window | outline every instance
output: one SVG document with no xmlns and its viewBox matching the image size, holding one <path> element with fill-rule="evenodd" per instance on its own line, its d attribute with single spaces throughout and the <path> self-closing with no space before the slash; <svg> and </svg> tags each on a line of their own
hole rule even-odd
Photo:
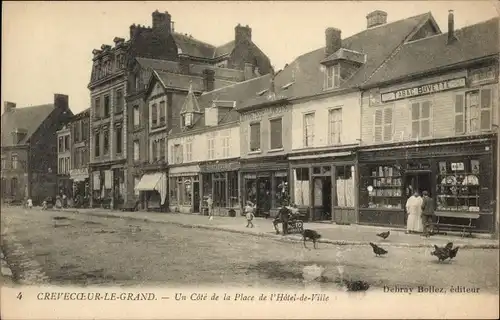
<svg viewBox="0 0 500 320">
<path fill-rule="evenodd" d="M 109 95 L 106 95 L 104 98 L 104 116 L 105 118 L 110 116 L 110 99 Z"/>
<path fill-rule="evenodd" d="M 103 152 L 105 155 L 109 153 L 109 132 L 110 131 L 107 130 L 103 131 L 103 140 L 104 144 L 103 148 Z"/>
<path fill-rule="evenodd" d="M 152 126 L 156 126 L 158 123 L 158 114 L 157 105 L 155 102 L 151 107 L 151 120 Z"/>
<path fill-rule="evenodd" d="M 335 64 L 335 65 L 327 67 L 326 69 L 325 76 L 325 89 L 330 89 L 339 87 L 340 83 L 340 66 L 339 64 Z"/>
<path fill-rule="evenodd" d="M 192 126 L 193 124 L 193 114 L 190 112 L 186 113 L 185 113 L 183 117 L 183 122 L 184 120 L 183 126 L 188 127 Z"/>
<path fill-rule="evenodd" d="M 215 158 L 215 135 L 212 131 L 212 133 L 208 133 L 207 137 L 208 147 L 208 159 L 210 160 Z"/>
<path fill-rule="evenodd" d="M 14 197 L 16 196 L 17 192 L 18 185 L 18 181 L 17 178 L 12 178 L 11 181 L 11 196 Z"/>
<path fill-rule="evenodd" d="M 64 140 L 62 136 L 58 138 L 58 151 L 59 153 L 63 153 L 64 151 Z"/>
<path fill-rule="evenodd" d="M 254 123 L 250 124 L 250 151 L 260 151 L 261 146 L 259 145 L 261 144 L 260 139 L 261 135 L 260 128 L 260 122 L 256 122 L 258 123 Z"/>
<path fill-rule="evenodd" d="M 412 138 L 415 139 L 422 138 L 426 138 L 431 136 L 430 122 L 431 114 L 431 104 L 428 100 L 424 102 L 420 102 L 412 103 L 411 107 L 412 119 Z"/>
<path fill-rule="evenodd" d="M 74 155 L 75 155 L 73 161 L 74 168 L 80 168 L 81 166 L 81 157 L 80 159 L 81 152 L 81 148 L 79 148 L 75 150 Z"/>
<path fill-rule="evenodd" d="M 82 140 L 87 140 L 89 135 L 89 121 L 85 120 L 83 121 L 82 122 Z"/>
<path fill-rule="evenodd" d="M 230 132 L 228 129 L 222 137 L 222 155 L 225 159 L 226 158 L 230 157 L 231 153 L 230 152 Z"/>
<path fill-rule="evenodd" d="M 186 162 L 191 162 L 192 160 L 192 143 L 193 142 L 189 141 L 185 143 L 186 149 Z"/>
<path fill-rule="evenodd" d="M 162 161 L 166 160 L 165 159 L 165 140 L 167 139 L 161 139 L 159 140 L 160 146 L 160 152 L 159 159 Z"/>
<path fill-rule="evenodd" d="M 152 143 L 152 158 L 151 156 L 152 162 L 156 162 L 158 158 L 158 141 L 153 140 Z"/>
<path fill-rule="evenodd" d="M 340 108 L 330 109 L 328 117 L 329 117 L 329 143 L 330 145 L 334 145 L 341 144 L 342 128 L 342 109 Z"/>
<path fill-rule="evenodd" d="M 78 142 L 80 142 L 82 140 L 81 136 L 82 122 L 81 120 L 73 124 L 73 138 L 75 143 Z"/>
<path fill-rule="evenodd" d="M 12 155 L 11 157 L 12 169 L 18 169 L 19 167 L 18 160 L 18 156 L 16 155 Z"/>
<path fill-rule="evenodd" d="M 310 178 L 309 168 L 297 168 L 293 170 L 294 174 L 293 180 L 294 182 L 294 203 L 299 206 L 309 206 L 310 202 L 310 189 L 309 176 Z"/>
<path fill-rule="evenodd" d="M 166 115 L 166 108 L 165 101 L 161 101 L 159 105 L 159 123 L 160 125 L 164 125 L 166 122 L 165 113 Z"/>
<path fill-rule="evenodd" d="M 183 162 L 183 149 L 182 145 L 176 144 L 178 145 L 174 145 L 174 153 L 173 151 L 174 162 L 175 164 L 179 164 Z"/>
<path fill-rule="evenodd" d="M 136 90 L 139 90 L 140 88 L 140 76 L 137 72 L 134 76 L 134 86 Z"/>
<path fill-rule="evenodd" d="M 228 173 L 228 181 L 229 199 L 228 207 L 238 207 L 239 205 L 239 191 L 238 176 L 238 172 L 236 171 L 231 171 L 229 172 Z"/>
<path fill-rule="evenodd" d="M 140 181 L 141 180 L 140 177 L 134 177 L 134 194 L 135 196 L 139 196 L 140 195 L 140 191 L 136 189 L 136 188 Z"/>
<path fill-rule="evenodd" d="M 279 149 L 283 147 L 282 140 L 282 118 L 277 118 L 279 119 L 274 119 L 270 120 L 270 148 L 271 150 L 275 149 Z"/>
<path fill-rule="evenodd" d="M 7 161 L 5 157 L 2 157 L 1 160 L 1 169 L 6 169 L 7 167 Z"/>
<path fill-rule="evenodd" d="M 101 104 L 100 97 L 96 97 L 94 101 L 94 118 L 101 118 L 102 114 L 101 108 Z"/>
<path fill-rule="evenodd" d="M 392 107 L 381 109 L 375 110 L 374 129 L 374 138 L 375 142 L 387 142 L 392 140 L 392 116 L 393 112 Z"/>
<path fill-rule="evenodd" d="M 493 102 L 492 93 L 492 89 L 486 87 L 486 89 L 470 91 L 464 94 L 457 94 L 455 97 L 455 131 L 457 134 L 472 133 L 477 133 L 481 131 L 486 131 L 491 130 L 492 122 L 492 107 Z"/>
<path fill-rule="evenodd" d="M 133 143 L 133 147 L 134 161 L 139 161 L 140 159 L 140 147 L 139 140 L 135 140 Z"/>
<path fill-rule="evenodd" d="M 61 174 L 64 172 L 64 160 L 63 158 L 59 158 L 58 161 L 58 173 Z"/>
<path fill-rule="evenodd" d="M 405 198 L 403 187 L 405 183 L 402 176 L 403 170 L 400 165 L 386 161 L 379 165 L 360 165 L 359 169 L 360 171 L 359 199 L 360 207 L 365 208 L 384 208 L 403 209 L 403 198 Z M 344 173 L 344 178 L 348 177 L 349 166 L 346 166 Z M 349 187 L 350 182 L 347 182 Z"/>
<path fill-rule="evenodd" d="M 66 157 L 68 158 L 65 158 L 65 172 L 64 172 L 65 174 L 69 173 L 69 171 L 71 168 L 70 157 Z"/>
<path fill-rule="evenodd" d="M 304 115 L 304 146 L 307 147 L 313 146 L 314 142 L 314 126 L 315 114 L 313 113 L 309 113 Z"/>
<path fill-rule="evenodd" d="M 135 105 L 133 108 L 133 123 L 134 127 L 136 127 L 140 125 L 140 112 L 139 105 Z"/>
<path fill-rule="evenodd" d="M 123 133 L 122 128 L 123 127 L 119 126 L 115 128 L 116 140 L 116 154 L 120 154 L 122 153 Z"/>
<path fill-rule="evenodd" d="M 65 135 L 67 136 L 64 136 L 64 151 L 68 151 L 70 150 L 69 141 L 70 143 L 69 135 Z"/>
<path fill-rule="evenodd" d="M 116 96 L 115 103 L 115 113 L 119 113 L 123 112 L 124 102 L 124 100 L 123 91 L 120 89 L 116 91 L 115 96 Z"/>
<path fill-rule="evenodd" d="M 100 155 L 100 134 L 98 131 L 94 136 L 94 153 L 95 157 L 99 157 Z"/>
<path fill-rule="evenodd" d="M 334 200 L 334 206 L 345 207 L 355 207 L 354 200 L 355 191 L 354 174 L 354 166 L 347 165 L 343 166 L 335 166 L 335 175 L 336 179 L 335 184 L 336 196 Z"/>
<path fill-rule="evenodd" d="M 4 197 L 7 193 L 7 180 L 5 178 L 1 178 L 1 196 Z"/>
<path fill-rule="evenodd" d="M 174 177 L 169 179 L 169 194 L 170 204 L 177 204 L 178 202 L 177 196 L 178 194 L 178 189 L 177 178 Z"/>
</svg>

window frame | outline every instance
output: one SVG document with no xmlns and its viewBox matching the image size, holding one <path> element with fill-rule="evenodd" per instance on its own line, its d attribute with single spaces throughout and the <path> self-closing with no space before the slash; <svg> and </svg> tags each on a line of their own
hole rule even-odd
<svg viewBox="0 0 500 320">
<path fill-rule="evenodd" d="M 433 108 L 434 102 L 432 98 L 426 99 L 408 99 L 408 103 L 410 110 L 410 117 L 411 139 L 428 139 L 433 137 Z M 429 125 L 429 130 L 428 135 L 424 136 L 422 133 L 422 122 L 428 121 Z M 428 117 L 424 118 L 422 116 L 425 102 L 429 104 L 429 113 Z M 418 105 L 418 118 L 416 119 L 413 118 L 413 109 L 415 105 Z M 418 135 L 414 137 L 413 126 L 414 124 L 418 124 Z"/>
<path fill-rule="evenodd" d="M 283 140 L 283 116 L 278 116 L 270 118 L 269 119 L 269 151 L 275 151 L 282 150 L 284 149 Z M 278 147 L 273 148 L 272 143 L 273 139 L 272 124 L 273 121 L 280 121 L 281 125 L 281 129 L 280 131 L 281 135 L 280 140 L 280 146 Z"/>
<path fill-rule="evenodd" d="M 107 118 L 110 117 L 111 113 L 111 98 L 109 94 L 105 94 L 103 98 L 103 118 Z"/>
<path fill-rule="evenodd" d="M 186 155 L 186 162 L 191 162 L 192 160 L 192 147 L 193 143 L 192 141 L 188 141 L 185 143 L 186 147 L 185 149 Z"/>
<path fill-rule="evenodd" d="M 115 152 L 117 155 L 121 155 L 123 152 L 123 140 L 124 142 L 123 135 L 123 127 L 120 125 L 116 126 L 115 127 L 115 131 L 114 129 L 115 135 Z"/>
<path fill-rule="evenodd" d="M 150 105 L 151 111 L 150 121 L 151 123 L 151 128 L 154 128 L 158 126 L 158 106 L 156 102 L 155 102 Z"/>
<path fill-rule="evenodd" d="M 110 139 L 109 134 L 110 130 L 108 129 L 106 129 L 102 131 L 103 135 L 103 155 L 108 155 L 110 152 Z"/>
<path fill-rule="evenodd" d="M 325 67 L 324 89 L 324 90 L 328 90 L 338 88 L 340 85 L 340 63 L 335 63 L 335 64 Z"/>
<path fill-rule="evenodd" d="M 141 140 L 137 139 L 133 141 L 133 158 L 134 162 L 136 162 L 140 161 L 140 141 Z"/>
<path fill-rule="evenodd" d="M 334 106 L 336 107 L 329 108 L 328 111 L 328 144 L 333 146 L 340 145 L 342 144 L 343 122 L 343 106 Z M 341 113 L 340 114 L 340 120 L 336 121 L 332 121 L 333 119 L 333 115 L 337 112 Z M 335 125 L 336 123 L 340 129 L 341 130 L 337 133 L 334 128 L 336 128 Z M 339 135 L 337 141 L 334 141 L 335 139 L 334 133 Z"/>
<path fill-rule="evenodd" d="M 303 113 L 303 143 L 304 147 L 312 147 L 314 146 L 315 128 L 315 111 L 308 111 Z M 312 126 L 311 134 L 310 135 L 308 129 L 307 118 L 311 116 L 312 116 L 312 124 L 309 126 Z M 308 139 L 310 138 L 311 140 Z"/>
<path fill-rule="evenodd" d="M 249 142 L 248 144 L 250 153 L 257 153 L 262 151 L 262 121 L 254 121 L 249 123 Z M 259 136 L 258 146 L 259 147 L 254 150 L 252 150 L 252 127 L 254 126 L 258 126 L 258 138 Z"/>
<path fill-rule="evenodd" d="M 133 106 L 133 127 L 136 128 L 140 126 L 141 124 L 140 106 L 138 104 Z"/>
<path fill-rule="evenodd" d="M 101 156 L 101 152 L 100 147 L 101 142 L 100 140 L 101 132 L 95 132 L 94 135 L 94 157 L 97 158 Z"/>
<path fill-rule="evenodd" d="M 394 139 L 394 104 L 388 104 L 380 107 L 373 108 L 373 119 L 374 117 L 373 123 L 373 127 L 374 143 L 391 143 Z M 387 110 L 391 111 L 390 135 L 390 139 L 385 140 L 386 134 L 386 130 L 388 125 L 385 123 Z M 376 114 L 378 110 L 382 112 L 381 120 L 381 124 L 377 126 L 376 119 Z M 381 127 L 381 140 L 377 141 L 376 131 L 377 127 Z"/>
<path fill-rule="evenodd" d="M 114 110 L 115 114 L 119 114 L 122 113 L 125 105 L 124 96 L 124 90 L 121 88 L 115 90 L 115 106 Z M 121 97 L 119 94 L 117 93 L 121 93 Z M 122 98 L 119 98 L 120 97 Z"/>
</svg>

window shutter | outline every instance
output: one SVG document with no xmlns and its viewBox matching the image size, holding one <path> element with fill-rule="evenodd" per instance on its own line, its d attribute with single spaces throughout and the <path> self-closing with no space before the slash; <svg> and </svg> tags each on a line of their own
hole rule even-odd
<svg viewBox="0 0 500 320">
<path fill-rule="evenodd" d="M 465 133 L 465 111 L 464 113 L 465 103 L 464 94 L 456 94 L 455 97 L 455 133 L 457 134 L 461 134 Z"/>
<path fill-rule="evenodd" d="M 275 149 L 282 148 L 282 119 L 276 119 L 270 121 L 271 137 L 271 149 Z"/>
<path fill-rule="evenodd" d="M 375 109 L 374 120 L 374 136 L 375 142 L 381 142 L 382 140 L 382 128 L 383 110 L 381 109 L 377 109 L 376 111 Z"/>
<path fill-rule="evenodd" d="M 420 103 L 413 103 L 411 106 L 411 110 L 412 128 L 412 138 L 417 139 L 415 138 L 419 138 L 420 134 Z"/>
<path fill-rule="evenodd" d="M 421 137 L 423 138 L 430 137 L 431 135 L 431 130 L 430 126 L 431 118 L 431 102 L 427 101 L 422 103 L 421 110 L 420 119 L 421 117 L 420 123 Z"/>
<path fill-rule="evenodd" d="M 386 108 L 384 111 L 384 128 L 383 133 L 384 131 L 383 139 L 384 141 L 388 141 L 392 140 L 392 128 L 393 116 L 393 112 L 392 108 Z"/>
<path fill-rule="evenodd" d="M 481 102 L 480 111 L 480 126 L 481 130 L 491 130 L 492 114 L 491 109 L 492 111 L 492 90 L 490 89 L 483 89 L 482 91 L 481 89 L 480 104 Z"/>
</svg>

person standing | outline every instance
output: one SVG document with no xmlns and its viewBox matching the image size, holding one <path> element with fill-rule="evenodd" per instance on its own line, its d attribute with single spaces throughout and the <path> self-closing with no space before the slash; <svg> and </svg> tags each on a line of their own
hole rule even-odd
<svg viewBox="0 0 500 320">
<path fill-rule="evenodd" d="M 428 237 L 430 229 L 433 221 L 434 211 L 434 202 L 427 191 L 423 191 L 423 198 L 422 209 L 423 219 L 424 235 Z"/>
<path fill-rule="evenodd" d="M 419 233 L 423 232 L 422 215 L 422 209 L 423 201 L 418 191 L 415 191 L 413 195 L 407 200 L 406 205 L 406 210 L 408 214 L 407 225 L 407 233 Z"/>
<path fill-rule="evenodd" d="M 209 220 L 213 220 L 213 200 L 210 194 L 207 196 L 207 200 L 206 200 L 208 208 Z"/>
<path fill-rule="evenodd" d="M 245 207 L 245 213 L 247 221 L 247 223 L 246 227 L 250 227 L 252 228 L 254 227 L 253 223 L 254 213 L 255 206 L 249 201 L 247 201 L 247 205 Z"/>
</svg>

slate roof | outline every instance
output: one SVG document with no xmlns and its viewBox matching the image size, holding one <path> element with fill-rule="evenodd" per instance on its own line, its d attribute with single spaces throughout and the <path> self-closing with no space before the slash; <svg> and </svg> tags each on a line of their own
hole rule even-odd
<svg viewBox="0 0 500 320">
<path fill-rule="evenodd" d="M 54 104 L 46 104 L 37 106 L 16 108 L 10 111 L 3 113 L 1 117 L 1 146 L 4 147 L 26 144 L 31 137 L 33 135 L 43 122 L 51 113 L 55 109 Z M 17 128 L 26 130 L 27 132 L 26 136 L 17 144 L 13 144 L 11 133 Z"/>
<path fill-rule="evenodd" d="M 202 58 L 211 59 L 219 57 L 231 53 L 235 47 L 235 40 L 218 47 L 196 39 L 191 36 L 179 33 L 174 32 L 172 35 L 179 49 L 181 49 L 182 53 L 193 57 L 198 57 Z"/>
<path fill-rule="evenodd" d="M 482 22 L 456 30 L 455 33 L 457 40 L 448 45 L 448 33 L 430 37 L 411 42 L 405 44 L 397 54 L 384 64 L 383 68 L 377 71 L 371 79 L 366 84 L 366 86 L 374 85 L 378 83 L 399 79 L 406 76 L 419 74 L 432 70 L 492 55 L 498 55 L 499 51 L 499 18 L 494 18 L 489 20 Z"/>
<path fill-rule="evenodd" d="M 357 87 L 367 80 L 376 70 L 393 52 L 400 45 L 415 31 L 427 21 L 432 18 L 432 14 L 429 12 L 364 30 L 354 35 L 342 40 L 342 48 L 355 51 L 366 55 L 367 61 L 356 72 L 351 78 L 344 82 L 341 88 Z M 304 54 L 295 59 L 292 63 L 288 65 L 281 71 L 276 74 L 275 82 L 276 92 L 277 95 L 289 99 L 316 95 L 325 92 L 323 89 L 324 81 L 324 76 L 321 63 L 325 58 L 325 47 L 323 47 Z M 265 95 L 247 101 L 244 106 L 239 107 L 240 110 L 263 103 L 268 100 Z M 289 84 L 294 81 L 294 84 L 289 86 L 286 90 L 280 89 L 285 85 Z"/>
<path fill-rule="evenodd" d="M 196 112 L 196 113 L 200 112 L 200 108 L 197 100 L 195 94 L 194 96 L 193 90 L 192 83 L 190 83 L 188 93 L 181 108 L 180 113 L 182 115 L 186 113 L 191 113 Z"/>
<path fill-rule="evenodd" d="M 181 90 L 187 90 L 192 83 L 192 89 L 196 92 L 201 92 L 205 90 L 204 86 L 204 82 L 202 77 L 181 74 L 170 72 L 158 71 L 156 70 L 155 72 L 158 76 L 164 87 L 169 88 Z M 223 87 L 234 84 L 235 82 L 219 79 L 215 78 L 214 81 L 214 87 L 217 88 Z"/>
<path fill-rule="evenodd" d="M 269 87 L 270 79 L 270 75 L 266 73 L 266 75 L 230 85 L 208 92 L 204 93 L 197 97 L 194 97 L 197 101 L 200 111 L 202 112 L 191 129 L 189 129 L 186 133 L 199 130 L 206 128 L 205 123 L 204 111 L 206 107 L 211 107 L 214 100 L 219 101 L 226 107 L 230 101 L 236 102 L 236 107 L 230 111 L 219 121 L 219 125 L 233 123 L 239 121 L 240 114 L 237 110 L 239 104 L 253 96 L 258 92 Z M 181 128 L 175 127 L 172 130 L 171 134 L 176 134 L 181 132 Z"/>
</svg>

